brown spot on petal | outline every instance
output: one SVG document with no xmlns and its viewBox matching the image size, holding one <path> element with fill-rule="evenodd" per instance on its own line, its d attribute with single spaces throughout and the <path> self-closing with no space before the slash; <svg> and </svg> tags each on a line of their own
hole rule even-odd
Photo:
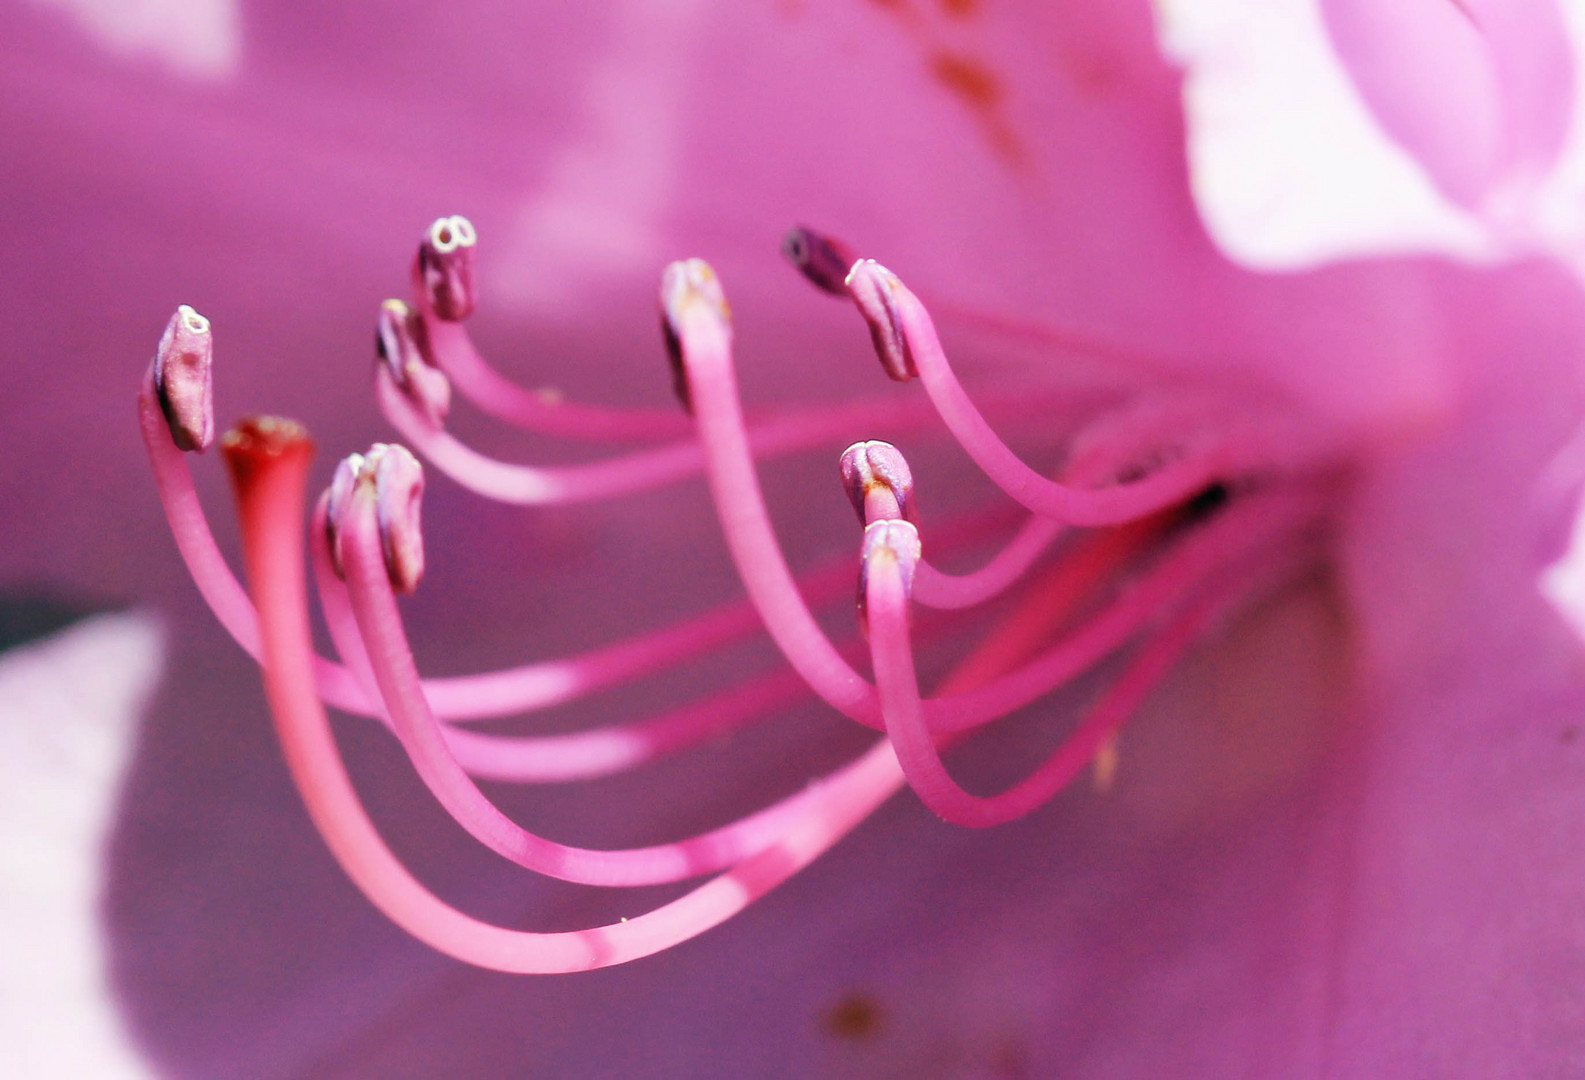
<svg viewBox="0 0 1585 1080">
<path fill-rule="evenodd" d="M 958 18 L 971 18 L 979 14 L 981 9 L 980 0 L 939 0 L 940 7 L 947 15 Z"/>
<path fill-rule="evenodd" d="M 933 78 L 975 115 L 992 147 L 1011 165 L 1022 166 L 1027 165 L 1027 155 L 1021 142 L 1008 126 L 1001 112 L 1005 91 L 1002 79 L 984 62 L 974 57 L 946 51 L 937 51 L 929 59 L 929 69 Z"/>
<path fill-rule="evenodd" d="M 974 58 L 940 51 L 931 58 L 930 66 L 934 78 L 957 97 L 976 110 L 987 110 L 996 107 L 1002 98 L 1003 90 L 1000 80 L 984 63 Z"/>
<path fill-rule="evenodd" d="M 868 995 L 858 992 L 852 992 L 842 996 L 827 1010 L 822 1019 L 822 1026 L 827 1033 L 837 1038 L 857 1041 L 871 1038 L 878 1034 L 883 1022 L 883 1012 L 878 1002 Z"/>
</svg>

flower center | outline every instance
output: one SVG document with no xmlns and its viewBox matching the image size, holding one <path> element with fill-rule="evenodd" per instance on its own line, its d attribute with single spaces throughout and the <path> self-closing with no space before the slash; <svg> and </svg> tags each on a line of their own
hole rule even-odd
<svg viewBox="0 0 1585 1080">
<path fill-rule="evenodd" d="M 341 864 L 375 904 L 419 938 L 465 961 L 512 972 L 556 972 L 603 966 L 649 954 L 715 926 L 817 856 L 905 784 L 948 823 L 984 828 L 1030 813 L 1092 764 L 1108 780 L 1123 724 L 1213 621 L 1317 559 L 1334 465 L 1269 407 L 1169 388 L 1124 393 L 1088 408 L 1062 435 L 1062 464 L 1050 476 L 1026 464 L 986 415 L 1054 414 L 1068 404 L 1061 389 L 997 388 L 972 396 L 954 373 L 925 303 L 888 269 L 807 228 L 793 229 L 783 249 L 811 284 L 856 306 L 887 376 L 922 383 L 924 400 L 868 399 L 807 411 L 746 417 L 737 392 L 730 311 L 719 277 L 700 259 L 673 263 L 662 276 L 660 303 L 666 349 L 684 410 L 608 408 L 550 397 L 505 379 L 475 350 L 463 322 L 477 308 L 474 226 L 454 215 L 429 228 L 412 265 L 413 302 L 385 301 L 377 317 L 375 387 L 384 414 L 428 463 L 474 493 L 514 504 L 539 505 L 610 499 L 703 474 L 747 601 L 567 658 L 442 680 L 419 676 L 394 595 L 417 588 L 425 566 L 419 519 L 424 469 L 406 447 L 382 444 L 344 460 L 315 508 L 309 536 L 316 587 L 339 661 L 315 655 L 309 632 L 301 528 L 310 443 L 289 421 L 253 420 L 224 441 L 241 505 L 251 599 L 220 555 L 196 497 L 183 452 L 204 447 L 212 431 L 209 323 L 184 306 L 172 320 L 143 384 L 142 429 L 175 539 L 209 605 L 236 640 L 260 660 L 286 759 L 311 814 Z M 496 809 L 475 781 L 566 782 L 628 769 L 758 720 L 806 694 L 885 736 L 851 764 L 747 817 L 672 843 L 617 850 L 580 849 L 536 834 Z M 491 927 L 447 907 L 407 874 L 369 823 L 329 734 L 325 703 L 387 724 L 433 795 L 477 841 L 527 869 L 582 884 L 622 888 L 718 875 L 649 915 L 578 933 L 538 934 Z M 852 585 L 852 564 L 794 575 L 770 522 L 756 461 L 860 435 L 878 423 L 925 438 L 950 435 L 1025 519 L 978 570 L 952 574 L 931 559 L 998 530 L 999 512 L 925 525 L 908 460 L 891 442 L 858 441 L 840 455 L 838 475 L 861 521 L 857 635 L 833 641 L 815 615 Z M 553 737 L 485 734 L 465 721 L 541 709 L 643 676 L 761 630 L 770 635 L 789 665 L 642 719 Z M 1009 789 L 987 797 L 964 790 L 943 763 L 942 752 L 1117 656 L 1126 659 L 1062 744 Z M 486 457 L 445 430 L 453 389 L 487 413 L 527 430 L 569 438 L 641 440 L 649 446 L 588 464 L 540 468 Z M 929 695 L 920 687 L 913 642 L 940 622 L 931 611 L 972 609 L 1012 594 L 979 643 Z"/>
</svg>

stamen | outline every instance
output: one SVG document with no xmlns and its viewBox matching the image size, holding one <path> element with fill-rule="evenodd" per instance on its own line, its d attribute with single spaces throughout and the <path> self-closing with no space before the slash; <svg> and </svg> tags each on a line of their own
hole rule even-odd
<svg viewBox="0 0 1585 1080">
<path fill-rule="evenodd" d="M 1154 636 L 1108 691 L 1085 722 L 1068 737 L 1030 776 L 998 795 L 983 798 L 966 792 L 947 774 L 935 742 L 925 726 L 908 634 L 906 592 L 896 560 L 878 556 L 869 576 L 872 657 L 887 730 L 909 783 L 927 806 L 949 823 L 978 828 L 1001 824 L 1025 815 L 1050 799 L 1097 757 L 1199 634 L 1212 614 L 1229 602 L 1231 589 L 1224 587 L 1178 616 L 1166 630 Z"/>
<path fill-rule="evenodd" d="M 927 606 L 942 609 L 957 609 L 973 606 L 997 594 L 1018 578 L 1063 531 L 1062 524 L 1033 515 L 1013 539 L 980 570 L 964 575 L 947 574 L 919 559 L 914 586 L 914 600 Z M 901 517 L 918 524 L 912 473 L 903 455 L 890 443 L 871 441 L 852 444 L 843 454 L 839 464 L 843 483 L 862 523 Z"/>
<path fill-rule="evenodd" d="M 882 519 L 899 518 L 917 523 L 917 513 L 913 500 L 913 478 L 906 460 L 893 444 L 876 440 L 852 443 L 839 458 L 839 471 L 845 488 L 862 524 Z"/>
<path fill-rule="evenodd" d="M 661 326 L 668 359 L 673 376 L 675 394 L 690 416 L 693 411 L 690 385 L 686 371 L 676 318 L 694 306 L 705 310 L 729 342 L 731 335 L 731 314 L 719 281 L 711 267 L 702 259 L 695 258 L 671 263 L 663 273 L 660 291 Z"/>
<path fill-rule="evenodd" d="M 931 608 L 950 610 L 972 607 L 998 595 L 1018 580 L 1065 531 L 1065 525 L 1048 518 L 1032 514 L 1012 538 L 980 568 L 965 574 L 952 574 L 939 570 L 927 560 L 921 560 L 915 572 L 912 595 L 915 602 Z"/>
<path fill-rule="evenodd" d="M 474 777 L 508 782 L 553 783 L 590 779 L 623 771 L 753 722 L 766 720 L 771 713 L 808 695 L 808 688 L 794 672 L 781 670 L 755 677 L 703 700 L 675 708 L 641 721 L 597 727 L 563 735 L 520 736 L 480 733 L 444 724 L 444 740 L 464 770 Z M 324 527 L 332 492 L 328 490 L 317 506 L 311 534 L 315 582 L 334 647 L 374 701 L 379 693 L 342 579 L 332 565 L 330 531 Z M 433 712 L 441 715 L 436 699 L 451 681 L 431 679 L 422 683 Z M 374 709 L 376 716 L 395 730 L 382 708 Z"/>
<path fill-rule="evenodd" d="M 425 308 L 442 320 L 454 322 L 466 319 L 475 309 L 477 298 L 474 276 L 474 252 L 477 236 L 471 223 L 459 214 L 437 219 L 426 233 L 414 261 L 414 283 Z"/>
<path fill-rule="evenodd" d="M 674 409 L 608 408 L 568 401 L 544 389 L 520 386 L 490 366 L 474 345 L 465 323 L 447 322 L 420 312 L 430 358 L 468 400 L 487 414 L 530 431 L 553 436 L 591 441 L 682 437 L 691 431 L 691 422 Z"/>
<path fill-rule="evenodd" d="M 251 452 L 239 444 L 231 457 L 242 519 L 246 560 L 263 631 L 265 686 L 290 771 L 310 814 L 338 862 L 369 899 L 404 930 L 447 955 L 488 969 L 517 973 L 560 973 L 608 966 L 659 952 L 723 922 L 823 853 L 897 789 L 901 776 L 890 748 L 883 742 L 849 767 L 838 781 L 816 791 L 806 812 L 774 845 L 722 876 L 645 915 L 590 930 L 546 934 L 508 930 L 475 920 L 446 905 L 415 880 L 385 846 L 352 788 L 313 685 L 304 570 L 299 538 L 308 457 L 306 439 L 300 453 L 247 460 Z"/>
<path fill-rule="evenodd" d="M 849 281 L 855 300 L 870 326 L 883 364 L 894 377 L 898 377 L 897 355 L 908 357 L 908 373 L 923 372 L 925 387 L 942 418 L 974 460 L 1004 491 L 1034 512 L 1072 524 L 1091 525 L 1114 524 L 1151 513 L 1180 502 L 1216 480 L 1229 467 L 1221 446 L 1213 446 L 1148 476 L 1104 490 L 1090 491 L 1047 480 L 1023 464 L 997 437 L 955 380 L 923 304 L 892 274 L 869 259 L 856 265 Z"/>
<path fill-rule="evenodd" d="M 424 554 L 421 525 L 421 506 L 424 481 L 421 465 L 406 448 L 396 444 L 376 444 L 363 465 L 367 473 L 371 471 L 378 525 L 384 559 L 390 583 L 397 592 L 410 593 L 416 590 L 424 569 Z"/>
<path fill-rule="evenodd" d="M 828 294 L 841 297 L 847 295 L 846 278 L 857 259 L 850 248 L 840 240 L 803 226 L 794 226 L 785 236 L 782 247 L 783 253 L 809 282 Z"/>
<path fill-rule="evenodd" d="M 326 510 L 324 527 L 334 570 L 338 577 L 344 577 L 344 567 L 341 552 L 340 521 L 354 489 L 363 473 L 365 462 L 363 454 L 354 452 L 338 462 L 333 474 L 331 483 L 326 493 Z"/>
<path fill-rule="evenodd" d="M 863 537 L 858 592 L 858 613 L 861 627 L 868 637 L 867 605 L 870 590 L 868 582 L 869 570 L 873 560 L 884 558 L 896 566 L 905 598 L 911 592 L 915 570 L 921 560 L 921 544 L 917 528 L 909 522 L 898 520 L 877 520 L 866 526 Z"/>
<path fill-rule="evenodd" d="M 440 218 L 430 229 L 415 259 L 414 285 L 416 309 L 410 322 L 411 336 L 420 348 L 421 358 L 434 364 L 481 410 L 504 421 L 545 434 L 590 440 L 685 436 L 692 428 L 688 421 L 671 410 L 606 408 L 569 402 L 546 390 L 519 386 L 492 368 L 476 350 L 456 304 L 444 305 L 431 281 L 445 278 L 443 273 L 424 274 L 420 268 L 438 259 L 455 258 L 458 251 L 468 251 L 467 311 L 473 308 L 471 259 L 478 237 L 465 217 Z M 392 369 L 399 386 L 406 388 L 401 370 Z M 450 254 L 439 254 L 440 249 L 450 245 Z"/>
<path fill-rule="evenodd" d="M 557 505 L 602 500 L 659 487 L 697 474 L 704 465 L 704 454 L 696 440 L 664 445 L 582 465 L 536 466 L 507 463 L 480 453 L 433 424 L 395 386 L 384 366 L 376 369 L 376 398 L 386 418 L 429 463 L 460 485 L 484 497 L 515 505 Z M 924 425 L 930 412 L 909 401 L 871 399 L 764 420 L 747 437 L 754 454 L 767 458 L 817 446 L 861 426 L 873 424 L 903 429 Z"/>
<path fill-rule="evenodd" d="M 727 327 L 714 307 L 684 290 L 667 289 L 662 294 L 686 370 L 706 457 L 706 469 L 724 536 L 747 593 L 784 656 L 823 700 L 850 718 L 873 727 L 883 726 L 875 691 L 835 650 L 800 596 L 771 527 L 744 430 L 736 389 Z M 1001 717 L 1061 685 L 1128 640 L 1161 606 L 1176 599 L 1227 558 L 1235 558 L 1250 544 L 1304 525 L 1316 511 L 1316 492 L 1297 488 L 1240 499 L 1208 523 L 1190 532 L 1158 565 L 1090 623 L 1019 670 L 975 692 L 924 702 L 927 725 L 932 732 L 964 730 Z"/>
<path fill-rule="evenodd" d="M 591 779 L 624 771 L 770 716 L 808 693 L 806 688 L 793 672 L 779 671 L 750 679 L 719 694 L 640 721 L 596 727 L 562 735 L 497 735 L 443 725 L 444 738 L 459 765 L 473 777 L 518 783 L 557 783 Z M 379 701 L 379 692 L 343 581 L 332 568 L 328 542 L 323 536 L 312 547 L 316 583 L 327 626 L 338 653 L 374 700 Z M 395 728 L 382 707 L 375 710 L 388 727 Z M 326 503 L 323 498 L 315 514 L 323 518 Z M 426 697 L 439 680 L 425 682 Z M 431 698 L 431 712 L 440 713 Z"/>
<path fill-rule="evenodd" d="M 450 383 L 446 374 L 429 364 L 422 341 L 426 335 L 424 320 L 401 300 L 391 299 L 382 303 L 377 320 L 376 341 L 377 358 L 385 363 L 396 385 L 435 427 L 443 426 L 450 409 Z"/>
<path fill-rule="evenodd" d="M 846 288 L 869 327 L 875 351 L 887 375 L 895 381 L 906 382 L 918 375 L 912 343 L 901 325 L 896 296 L 902 286 L 895 276 L 873 260 L 867 259 L 854 263 L 846 279 Z"/>
<path fill-rule="evenodd" d="M 202 451 L 211 444 L 214 427 L 212 396 L 212 339 L 209 321 L 185 303 L 171 317 L 159 343 L 152 365 L 153 386 L 174 443 L 182 451 Z"/>
<path fill-rule="evenodd" d="M 703 273 L 700 260 L 671 264 L 664 275 L 660 297 L 664 324 L 668 329 L 668 349 L 685 374 L 705 455 L 705 468 L 723 532 L 744 587 L 769 632 L 789 662 L 826 702 L 853 718 L 875 715 L 872 688 L 843 660 L 814 619 L 796 586 L 768 519 L 742 417 L 730 352 L 731 335 L 723 304 L 707 297 L 697 281 L 711 282 L 718 294 L 720 286 L 713 272 Z"/>
<path fill-rule="evenodd" d="M 545 708 L 570 701 L 609 685 L 634 678 L 744 636 L 760 625 L 754 607 L 739 602 L 664 628 L 567 658 L 531 663 L 499 671 L 427 680 L 426 689 L 438 714 L 452 720 L 482 719 Z M 147 368 L 140 398 L 140 425 L 162 504 L 179 551 L 204 600 L 233 639 L 256 660 L 260 654 L 256 613 L 250 600 L 221 554 L 196 492 L 184 455 L 174 447 L 156 399 L 152 364 Z M 315 657 L 317 690 L 328 704 L 356 715 L 375 715 L 378 704 L 343 665 Z M 814 573 L 800 583 L 815 603 L 838 598 L 849 587 L 851 566 L 840 562 Z M 979 515 L 956 534 L 966 541 L 982 526 L 994 523 Z M 347 486 L 357 475 L 357 461 L 337 470 Z"/>
<path fill-rule="evenodd" d="M 748 818 L 694 838 L 646 848 L 603 851 L 566 846 L 537 836 L 508 819 L 481 793 L 450 752 L 440 728 L 426 703 L 385 570 L 372 500 L 365 485 L 354 494 L 343 532 L 347 538 L 349 596 L 374 676 L 394 725 L 427 787 L 469 833 L 497 853 L 529 869 L 564 880 L 594 885 L 629 886 L 666 883 L 720 870 L 762 849 L 807 809 L 812 797 L 808 789 Z"/>
</svg>

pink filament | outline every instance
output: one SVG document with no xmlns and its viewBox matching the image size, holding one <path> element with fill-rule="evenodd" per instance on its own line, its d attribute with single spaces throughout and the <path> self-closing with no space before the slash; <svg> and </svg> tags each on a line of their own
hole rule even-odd
<svg viewBox="0 0 1585 1080">
<path fill-rule="evenodd" d="M 463 487 L 492 500 L 515 505 L 548 505 L 600 500 L 656 487 L 697 473 L 701 463 L 698 447 L 692 442 L 675 443 L 586 465 L 537 467 L 504 463 L 475 451 L 442 428 L 434 426 L 395 385 L 388 369 L 376 367 L 376 395 L 385 417 L 421 455 Z"/>
<path fill-rule="evenodd" d="M 432 359 L 464 396 L 485 413 L 520 427 L 548 435 L 593 441 L 684 437 L 691 431 L 690 421 L 674 409 L 614 409 L 563 401 L 542 391 L 526 388 L 501 375 L 478 353 L 464 324 L 438 319 L 424 301 L 424 290 L 418 289 L 419 309 L 423 319 Z"/>
<path fill-rule="evenodd" d="M 747 593 L 784 656 L 822 699 L 850 718 L 877 729 L 885 729 L 874 687 L 842 658 L 820 628 L 798 590 L 772 529 L 745 436 L 726 329 L 701 303 L 680 310 L 676 329 L 683 351 L 710 484 L 724 536 Z M 1042 696 L 1127 641 L 1161 605 L 1175 602 L 1218 566 L 1243 555 L 1254 545 L 1304 525 L 1319 508 L 1315 491 L 1296 489 L 1246 496 L 1194 531 L 1091 622 L 1012 673 L 968 693 L 924 701 L 923 707 L 928 729 L 935 733 L 964 730 L 994 720 Z"/>
<path fill-rule="evenodd" d="M 439 900 L 408 873 L 380 838 L 352 788 L 315 690 L 300 532 L 308 453 L 305 446 L 299 453 L 257 460 L 236 471 L 246 562 L 262 633 L 264 684 L 289 768 L 310 815 L 342 868 L 379 909 L 410 934 L 456 959 L 494 970 L 513 973 L 562 973 L 610 966 L 665 950 L 726 920 L 820 855 L 898 788 L 902 776 L 888 743 L 881 743 L 850 767 L 842 782 L 817 791 L 802 816 L 771 847 L 680 898 L 637 918 L 587 930 L 546 934 L 510 930 L 475 920 Z"/>
<path fill-rule="evenodd" d="M 371 494 L 365 491 L 357 494 L 341 523 L 342 549 L 349 594 L 371 669 L 396 730 L 426 786 L 464 829 L 492 850 L 522 866 L 559 879 L 593 885 L 632 886 L 673 882 L 723 869 L 765 848 L 807 809 L 817 788 L 808 788 L 768 808 L 719 829 L 678 842 L 635 849 L 599 851 L 563 845 L 531 833 L 506 817 L 481 793 L 450 752 L 441 729 L 426 703 L 387 575 Z M 839 780 L 840 772 L 826 782 Z"/>
<path fill-rule="evenodd" d="M 758 626 L 756 614 L 750 605 L 732 604 L 675 625 L 566 659 L 538 662 L 499 671 L 427 680 L 425 688 L 438 715 L 453 720 L 480 719 L 549 707 L 654 670 L 746 635 Z M 152 390 L 151 377 L 147 375 L 140 399 L 140 426 L 169 525 L 195 584 L 228 633 L 256 660 L 259 655 L 257 620 L 252 603 L 220 553 L 193 486 L 185 455 L 174 446 Z M 374 715 L 378 705 L 344 666 L 316 656 L 316 683 L 323 699 L 332 706 L 358 715 Z M 845 563 L 814 574 L 803 583 L 818 603 L 845 593 L 852 573 Z"/>
<path fill-rule="evenodd" d="M 1034 515 L 1023 524 L 1011 540 L 979 569 L 967 574 L 956 575 L 941 571 L 924 559 L 916 566 L 913 590 L 914 600 L 928 607 L 953 610 L 973 606 L 998 595 L 1023 575 L 1065 530 L 1061 523 Z"/>
<path fill-rule="evenodd" d="M 997 595 L 1021 577 L 1067 528 L 1060 522 L 1040 515 L 1032 515 L 1009 542 L 978 570 L 962 575 L 944 573 L 922 558 L 916 567 L 912 591 L 913 602 L 937 609 L 956 609 L 973 606 Z M 1070 464 L 1069 472 L 1080 482 L 1104 475 L 1115 464 L 1108 456 L 1097 454 L 1090 460 Z M 872 519 L 866 502 L 866 519 Z"/>
<path fill-rule="evenodd" d="M 1206 450 L 1169 464 L 1139 480 L 1099 489 L 1074 487 L 1047 479 L 1021 461 L 993 430 L 961 386 L 946 359 L 930 316 L 920 301 L 905 286 L 895 282 L 893 289 L 900 324 L 920 379 L 944 423 L 986 475 L 1016 501 L 1038 514 L 1074 525 L 1098 526 L 1124 523 L 1182 502 L 1216 481 L 1227 466 L 1219 449 Z"/>
<path fill-rule="evenodd" d="M 1138 707 L 1198 635 L 1226 595 L 1198 603 L 1149 640 L 1087 718 L 1033 773 L 1006 791 L 991 797 L 973 796 L 958 785 L 944 768 L 936 741 L 925 728 L 908 629 L 907 600 L 895 559 L 883 557 L 871 561 L 868 602 L 872 658 L 887 731 L 909 783 L 925 804 L 949 823 L 971 827 L 989 827 L 1019 818 L 1048 801 L 1092 761 L 1100 749 Z"/>
<path fill-rule="evenodd" d="M 704 455 L 697 441 L 691 439 L 637 451 L 591 463 L 568 466 L 533 466 L 504 462 L 478 452 L 429 420 L 396 386 L 387 367 L 376 367 L 376 398 L 385 417 L 418 453 L 459 485 L 483 497 L 511 505 L 553 505 L 597 501 L 648 490 L 697 474 L 704 467 Z M 890 397 L 838 404 L 758 421 L 745 438 L 753 453 L 762 459 L 841 441 L 847 432 L 870 425 L 902 430 L 920 427 L 930 419 L 931 411 L 904 397 Z M 1033 408 L 1030 394 L 1023 394 L 1021 408 Z"/>
<path fill-rule="evenodd" d="M 253 604 L 221 554 L 205 517 L 183 454 L 174 444 L 155 394 L 152 363 L 146 374 L 139 398 L 140 427 L 166 516 L 181 555 L 204 600 L 233 639 L 256 661 L 260 655 L 259 625 Z M 315 655 L 313 669 L 318 690 L 328 703 L 348 711 L 367 712 L 373 704 L 354 678 L 343 667 Z"/>
<path fill-rule="evenodd" d="M 460 765 L 473 777 L 511 782 L 547 783 L 590 779 L 626 770 L 707 738 L 726 733 L 807 695 L 807 689 L 792 671 L 778 671 L 752 679 L 711 697 L 632 724 L 604 726 L 563 735 L 516 736 L 481 733 L 442 724 L 445 741 Z M 332 568 L 324 526 L 326 500 L 322 497 L 311 524 L 311 550 L 316 585 L 326 623 L 338 653 L 369 694 L 378 700 L 379 692 L 345 587 Z M 382 710 L 378 717 L 390 726 L 390 719 Z"/>
</svg>

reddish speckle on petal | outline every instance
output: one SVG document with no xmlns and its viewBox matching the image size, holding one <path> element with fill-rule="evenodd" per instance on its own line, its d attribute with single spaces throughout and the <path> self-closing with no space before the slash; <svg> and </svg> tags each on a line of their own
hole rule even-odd
<svg viewBox="0 0 1585 1080">
<path fill-rule="evenodd" d="M 970 109 L 980 123 L 986 137 L 999 155 L 1012 165 L 1025 165 L 1027 156 L 1021 140 L 1010 129 L 1001 111 L 1006 90 L 1003 81 L 986 63 L 974 57 L 943 50 L 935 52 L 930 58 L 929 66 L 932 77 L 951 94 Z"/>
<path fill-rule="evenodd" d="M 830 1035 L 839 1039 L 858 1041 L 870 1039 L 879 1034 L 884 1022 L 884 1013 L 879 1003 L 871 996 L 861 992 L 850 992 L 841 997 L 825 1011 L 822 1017 L 822 1027 Z"/>
<path fill-rule="evenodd" d="M 984 63 L 972 57 L 940 52 L 931 58 L 931 68 L 934 79 L 976 111 L 995 108 L 1002 100 L 1003 90 L 999 79 Z"/>
</svg>

